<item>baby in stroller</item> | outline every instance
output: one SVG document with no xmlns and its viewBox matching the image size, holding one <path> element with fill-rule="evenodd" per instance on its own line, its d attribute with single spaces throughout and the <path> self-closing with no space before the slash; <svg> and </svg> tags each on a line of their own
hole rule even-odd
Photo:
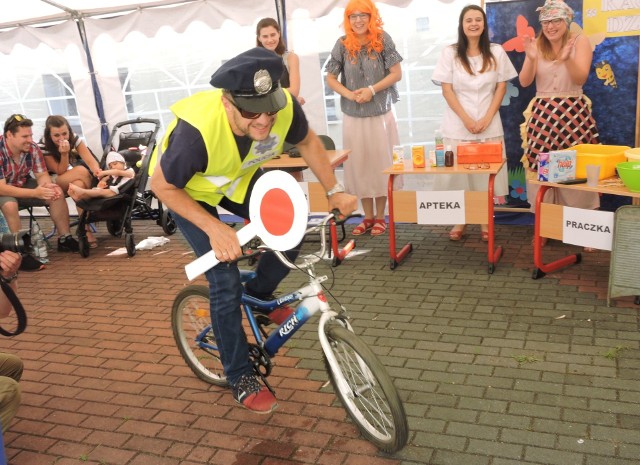
<svg viewBox="0 0 640 465">
<path fill-rule="evenodd" d="M 112 197 L 120 193 L 120 189 L 132 179 L 136 176 L 133 168 L 126 168 L 126 162 L 124 156 L 117 152 L 112 151 L 107 154 L 106 160 L 107 170 L 98 170 L 97 175 L 99 179 L 97 187 L 90 189 L 86 189 L 73 184 L 69 184 L 68 194 L 74 201 L 83 200 L 94 198 L 105 198 Z"/>
</svg>

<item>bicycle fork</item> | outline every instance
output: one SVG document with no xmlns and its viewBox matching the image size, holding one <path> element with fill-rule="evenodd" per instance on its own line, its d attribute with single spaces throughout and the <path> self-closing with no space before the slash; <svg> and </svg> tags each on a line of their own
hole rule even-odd
<svg viewBox="0 0 640 465">
<path fill-rule="evenodd" d="M 340 364 L 337 360 L 332 349 L 324 328 L 329 321 L 338 315 L 333 311 L 323 312 L 320 318 L 318 329 L 319 340 L 328 363 L 334 375 L 334 379 L 338 384 L 339 389 L 343 392 L 352 392 L 353 397 L 357 397 L 361 392 L 369 389 L 376 384 L 375 378 L 364 361 L 360 357 L 356 357 L 361 371 L 365 376 L 366 382 L 359 389 L 354 391 L 351 387 L 348 380 L 345 378 L 343 370 Z M 348 331 L 353 332 L 353 329 L 346 319 L 341 319 L 340 321 Z"/>
</svg>

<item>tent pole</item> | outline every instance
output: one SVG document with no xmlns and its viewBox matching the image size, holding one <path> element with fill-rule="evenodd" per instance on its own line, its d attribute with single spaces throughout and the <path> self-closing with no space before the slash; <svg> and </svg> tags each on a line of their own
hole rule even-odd
<svg viewBox="0 0 640 465">
<path fill-rule="evenodd" d="M 286 16 L 286 9 L 285 0 L 275 0 L 275 4 L 277 15 L 278 23 L 280 24 L 283 42 L 284 42 L 286 49 L 288 49 L 287 31 Z"/>
<path fill-rule="evenodd" d="M 84 23 L 81 17 L 77 17 L 76 21 L 82 44 L 86 55 L 94 98 L 97 113 L 100 121 L 101 131 L 100 130 L 102 149 L 107 144 L 109 133 L 105 116 L 104 107 L 99 87 L 95 75 L 95 71 L 89 46 L 86 36 L 86 32 Z"/>
</svg>

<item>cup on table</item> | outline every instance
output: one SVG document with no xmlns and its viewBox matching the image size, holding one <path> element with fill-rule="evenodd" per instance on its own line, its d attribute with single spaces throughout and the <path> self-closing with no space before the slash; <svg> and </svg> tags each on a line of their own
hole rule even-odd
<svg viewBox="0 0 640 465">
<path fill-rule="evenodd" d="M 597 186 L 599 181 L 600 165 L 591 164 L 587 164 L 586 167 L 587 182 L 587 186 L 593 187 Z"/>
</svg>

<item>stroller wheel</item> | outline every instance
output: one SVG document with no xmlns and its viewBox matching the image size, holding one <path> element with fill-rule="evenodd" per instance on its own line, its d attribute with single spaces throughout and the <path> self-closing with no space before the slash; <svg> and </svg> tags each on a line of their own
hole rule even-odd
<svg viewBox="0 0 640 465">
<path fill-rule="evenodd" d="M 125 238 L 125 244 L 128 256 L 133 257 L 136 253 L 135 242 L 134 235 L 131 233 L 126 233 Z"/>
<path fill-rule="evenodd" d="M 78 239 L 79 247 L 79 251 L 80 255 L 84 258 L 88 257 L 90 253 L 90 248 L 88 238 L 84 235 L 79 235 Z"/>
<path fill-rule="evenodd" d="M 162 228 L 164 232 L 168 235 L 172 235 L 176 232 L 177 228 L 176 223 L 171 214 L 168 210 L 163 210 L 162 214 L 161 223 Z"/>
<path fill-rule="evenodd" d="M 122 220 L 120 219 L 113 219 L 106 221 L 106 223 L 108 232 L 113 236 L 118 237 L 120 237 L 122 233 Z"/>
</svg>

